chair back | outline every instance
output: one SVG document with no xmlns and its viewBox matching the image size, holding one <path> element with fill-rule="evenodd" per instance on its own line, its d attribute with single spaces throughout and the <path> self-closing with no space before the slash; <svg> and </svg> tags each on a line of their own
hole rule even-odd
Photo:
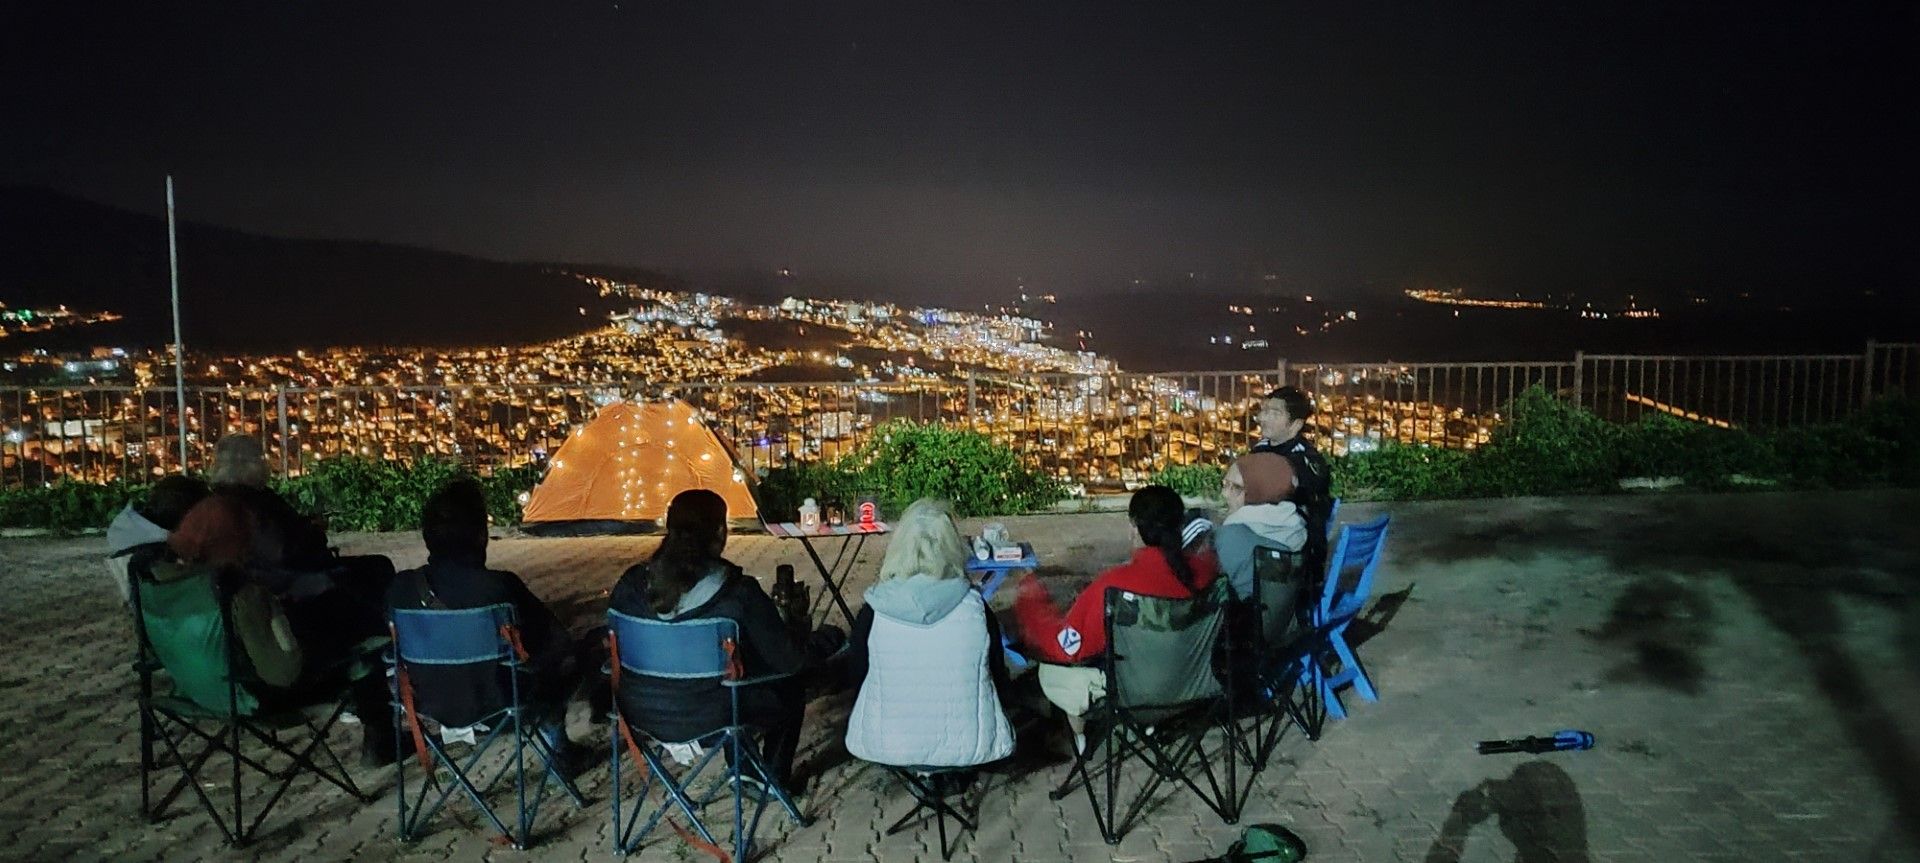
<svg viewBox="0 0 1920 863">
<path fill-rule="evenodd" d="M 683 680 L 720 679 L 732 676 L 730 646 L 739 644 L 738 623 L 726 618 L 707 618 L 672 622 L 641 618 L 610 610 L 608 614 L 609 627 L 618 648 L 618 660 L 624 673 L 651 677 Z"/>
<path fill-rule="evenodd" d="M 1391 516 L 1384 515 L 1372 521 L 1357 525 L 1349 525 L 1343 529 L 1329 562 L 1319 607 L 1321 622 L 1328 622 L 1357 615 L 1369 596 L 1374 576 L 1380 561 Z"/>
<path fill-rule="evenodd" d="M 1257 610 L 1260 644 L 1271 646 L 1285 644 L 1295 636 L 1307 617 L 1306 610 L 1312 600 L 1310 579 L 1304 551 L 1286 552 L 1275 548 L 1256 546 L 1254 552 L 1254 603 Z"/>
<path fill-rule="evenodd" d="M 508 603 L 465 609 L 392 608 L 389 613 L 394 637 L 393 657 L 405 677 L 401 692 L 409 710 L 455 728 L 486 721 L 501 711 L 521 707 L 519 681 L 511 670 L 519 665 L 514 608 Z"/>
<path fill-rule="evenodd" d="M 251 715 L 259 708 L 257 698 L 238 682 L 229 615 L 220 595 L 216 571 L 208 567 L 168 564 L 153 580 L 135 578 L 129 583 L 139 637 L 168 673 L 176 693 L 216 716 Z"/>
<path fill-rule="evenodd" d="M 1224 625 L 1228 588 L 1224 577 L 1192 598 L 1174 599 L 1145 596 L 1111 587 L 1104 592 L 1111 674 L 1109 696 L 1124 708 L 1175 707 L 1220 696 L 1222 689 L 1213 671 L 1213 655 Z"/>
<path fill-rule="evenodd" d="M 391 609 L 391 618 L 395 637 L 394 652 L 399 661 L 412 665 L 435 666 L 461 666 L 488 663 L 513 663 L 516 659 L 513 646 L 507 634 L 516 623 L 513 606 L 504 603 L 469 609 Z"/>
</svg>

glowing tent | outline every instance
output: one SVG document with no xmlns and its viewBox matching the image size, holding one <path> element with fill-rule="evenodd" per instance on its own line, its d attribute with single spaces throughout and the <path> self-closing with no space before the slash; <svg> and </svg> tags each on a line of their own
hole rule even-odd
<svg viewBox="0 0 1920 863">
<path fill-rule="evenodd" d="M 682 490 L 706 487 L 725 498 L 730 519 L 757 519 L 757 507 L 741 472 L 725 447 L 684 401 L 639 403 L 617 402 L 605 406 L 593 420 L 568 439 L 555 454 L 544 480 L 532 491 L 523 509 L 523 524 L 533 533 L 609 531 L 646 522 L 661 523 L 670 500 Z"/>
</svg>

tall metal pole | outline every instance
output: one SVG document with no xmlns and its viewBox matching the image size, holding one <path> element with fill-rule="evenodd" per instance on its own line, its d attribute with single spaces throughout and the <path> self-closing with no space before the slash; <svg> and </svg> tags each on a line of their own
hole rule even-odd
<svg viewBox="0 0 1920 863">
<path fill-rule="evenodd" d="M 175 221 L 173 179 L 169 174 L 166 179 L 166 194 L 169 260 L 174 341 L 173 349 L 176 374 L 176 410 L 177 414 L 181 473 L 185 474 L 188 470 L 188 458 L 186 408 L 184 381 L 184 344 L 182 335 Z"/>
</svg>

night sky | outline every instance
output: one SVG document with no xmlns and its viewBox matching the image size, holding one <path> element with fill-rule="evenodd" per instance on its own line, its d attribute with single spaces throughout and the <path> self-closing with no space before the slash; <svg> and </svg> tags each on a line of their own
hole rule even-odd
<svg viewBox="0 0 1920 863">
<path fill-rule="evenodd" d="M 159 210 L 162 174 L 175 173 L 186 217 L 268 234 L 398 241 L 500 259 L 621 263 L 699 275 L 791 269 L 857 292 L 971 299 L 1007 295 L 1014 284 L 1068 292 L 1197 279 L 1331 293 L 1431 285 L 1481 292 L 1623 289 L 1916 295 L 1917 6 L 1519 4 L 1494 12 L 1384 4 L 883 3 L 602 2 L 113 4 L 11 1 L 0 8 L 0 182 L 36 184 L 147 212 Z"/>
</svg>

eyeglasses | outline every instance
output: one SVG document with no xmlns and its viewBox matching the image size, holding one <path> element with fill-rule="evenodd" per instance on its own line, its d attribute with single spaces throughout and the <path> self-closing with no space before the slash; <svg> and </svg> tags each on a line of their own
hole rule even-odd
<svg viewBox="0 0 1920 863">
<path fill-rule="evenodd" d="M 1223 490 L 1230 491 L 1244 491 L 1244 484 L 1225 480 L 1223 480 L 1222 485 Z"/>
</svg>

